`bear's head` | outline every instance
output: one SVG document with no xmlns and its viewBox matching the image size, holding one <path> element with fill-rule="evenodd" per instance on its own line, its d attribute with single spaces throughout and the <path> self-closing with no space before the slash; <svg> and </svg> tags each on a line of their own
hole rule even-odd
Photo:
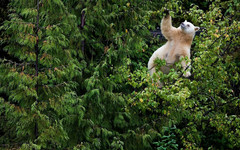
<svg viewBox="0 0 240 150">
<path fill-rule="evenodd" d="M 194 33 L 200 29 L 199 27 L 195 27 L 192 23 L 188 22 L 185 20 L 185 22 L 182 22 L 180 25 L 182 31 L 187 34 L 193 34 L 191 35 L 196 34 Z"/>
</svg>

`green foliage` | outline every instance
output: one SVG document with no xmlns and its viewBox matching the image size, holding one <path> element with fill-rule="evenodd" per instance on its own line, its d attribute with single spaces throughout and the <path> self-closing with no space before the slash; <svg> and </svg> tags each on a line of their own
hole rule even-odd
<svg viewBox="0 0 240 150">
<path fill-rule="evenodd" d="M 16 139 L 10 142 L 25 141 L 30 147 L 51 148 L 61 148 L 65 140 L 69 139 L 61 121 L 67 117 L 70 110 L 72 116 L 75 112 L 71 109 L 74 109 L 76 103 L 80 105 L 81 101 L 73 90 L 77 84 L 73 79 L 81 76 L 81 68 L 82 66 L 74 56 L 74 50 L 70 45 L 71 40 L 67 38 L 70 32 L 76 32 L 76 25 L 73 21 L 74 17 L 72 15 L 68 15 L 62 3 L 56 1 L 45 3 L 48 1 L 34 1 L 30 2 L 26 5 L 24 1 L 11 1 L 11 8 L 10 21 L 6 21 L 2 27 L 6 34 L 6 42 L 7 46 L 4 49 L 8 54 L 18 58 L 19 62 L 15 62 L 11 60 L 1 59 L 1 71 L 0 75 L 1 85 L 0 92 L 7 94 L 7 99 L 1 102 L 3 106 L 1 113 L 7 121 L 13 122 L 13 127 L 16 131 Z M 57 13 L 63 17 L 63 19 L 55 15 L 51 14 Z M 78 109 L 77 114 L 83 113 L 82 109 Z M 52 8 L 53 4 L 58 11 Z M 6 136 L 11 133 L 6 132 Z M 54 143 L 54 145 L 49 145 L 49 143 Z M 35 144 L 29 144 L 28 141 L 33 143 Z M 81 106 L 76 107 L 81 108 Z M 3 136 L 2 138 L 7 138 Z"/>
<path fill-rule="evenodd" d="M 127 150 L 136 149 L 140 150 L 155 149 L 156 145 L 160 149 L 240 149 L 240 121 L 239 117 L 240 87 L 239 75 L 240 71 L 239 36 L 239 2 L 235 0 L 231 1 L 209 1 L 203 2 L 186 0 L 182 1 L 174 0 L 167 2 L 163 1 L 133 0 L 112 1 L 102 0 L 95 1 L 69 0 L 35 0 L 26 2 L 25 0 L 14 0 L 9 3 L 9 8 L 1 7 L 0 12 L 8 12 L 8 18 L 0 16 L 5 20 L 0 29 L 2 34 L 1 39 L 0 74 L 0 148 L 35 149 L 73 149 L 77 150 L 90 149 L 102 149 Z M 148 73 L 147 63 L 153 52 L 165 42 L 153 37 L 148 30 L 155 30 L 156 24 L 159 25 L 163 14 L 164 8 L 171 10 L 170 14 L 173 18 L 173 25 L 177 27 L 181 21 L 186 19 L 196 25 L 204 28 L 199 36 L 195 37 L 191 50 L 191 78 L 184 78 L 178 62 L 168 75 L 159 71 L 151 78 Z M 165 62 L 161 60 L 156 60 L 157 67 L 164 66 Z M 163 88 L 158 89 L 158 80 L 165 84 Z"/>
<path fill-rule="evenodd" d="M 178 144 L 176 144 L 176 135 L 174 133 L 176 129 L 175 125 L 174 127 L 171 128 L 167 127 L 163 128 L 165 129 L 164 134 L 161 138 L 162 139 L 158 142 L 154 142 L 154 143 L 157 147 L 157 150 L 175 150 L 173 149 L 177 150 L 178 148 Z"/>
</svg>

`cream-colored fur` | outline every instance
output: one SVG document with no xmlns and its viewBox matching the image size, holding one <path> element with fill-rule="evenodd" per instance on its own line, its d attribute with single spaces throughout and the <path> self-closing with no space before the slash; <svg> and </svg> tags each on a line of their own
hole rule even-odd
<svg viewBox="0 0 240 150">
<path fill-rule="evenodd" d="M 184 57 L 185 59 L 186 55 L 189 60 L 189 63 L 187 64 L 186 65 L 186 61 L 182 61 L 181 64 L 184 71 L 188 65 L 190 65 L 190 48 L 196 31 L 199 30 L 199 27 L 195 27 L 192 23 L 186 21 L 182 23 L 181 24 L 178 28 L 173 27 L 171 17 L 172 16 L 168 15 L 162 19 L 161 24 L 161 30 L 164 37 L 168 40 L 166 44 L 165 44 L 154 52 L 150 59 L 148 63 L 148 68 L 151 76 L 152 74 L 156 72 L 154 61 L 157 57 L 158 58 L 165 60 L 167 64 L 167 66 L 165 66 L 161 67 L 161 71 L 166 74 L 169 73 L 170 67 L 169 69 L 169 65 L 171 65 L 178 61 L 183 57 Z M 187 77 L 191 76 L 190 70 L 189 70 L 182 76 Z M 162 87 L 162 83 L 160 83 L 159 87 Z"/>
</svg>

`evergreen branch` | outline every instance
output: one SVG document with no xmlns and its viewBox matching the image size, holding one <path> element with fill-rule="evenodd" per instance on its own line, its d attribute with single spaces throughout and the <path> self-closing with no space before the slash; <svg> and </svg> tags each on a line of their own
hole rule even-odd
<svg viewBox="0 0 240 150">
<path fill-rule="evenodd" d="M 27 62 L 18 63 L 11 60 L 5 59 L 0 59 L 1 62 L 5 64 L 11 64 L 17 66 L 22 66 L 29 65 L 33 65 L 34 62 L 25 63 Z"/>
<path fill-rule="evenodd" d="M 51 69 L 49 70 L 53 70 L 57 68 L 58 69 L 67 68 L 69 66 L 65 65 L 61 65 L 63 66 L 55 67 L 43 67 L 38 70 L 41 71 L 45 71 Z"/>
<path fill-rule="evenodd" d="M 84 30 L 83 29 L 85 25 L 85 11 L 82 11 L 81 17 L 81 21 L 80 30 Z M 85 46 L 85 41 L 84 38 L 81 42 L 81 49 L 84 56 Z"/>
<path fill-rule="evenodd" d="M 58 70 L 70 67 L 69 65 L 60 65 L 62 66 L 58 66 L 52 67 L 54 66 L 48 67 L 43 67 L 39 68 L 39 72 L 40 71 L 53 70 L 58 69 Z"/>
<path fill-rule="evenodd" d="M 11 141 L 11 144 L 0 144 L 0 147 L 3 148 L 10 148 L 11 146 L 11 148 L 14 146 L 21 147 L 21 146 L 24 142 L 19 143 L 21 142 L 17 143 L 12 143 Z M 7 132 L 6 131 L 6 133 L 7 133 Z M 14 149 L 15 148 L 13 148 L 13 149 Z"/>
<path fill-rule="evenodd" d="M 31 25 L 35 25 L 37 24 L 33 22 L 29 22 L 19 21 L 12 21 L 12 20 L 8 22 L 12 23 L 21 24 Z"/>
<path fill-rule="evenodd" d="M 36 60 L 35 67 L 36 74 L 35 75 L 37 78 L 36 84 L 35 89 L 36 87 L 37 96 L 39 95 L 38 84 L 39 84 L 38 81 L 38 75 L 39 69 L 38 71 L 39 67 L 38 61 L 39 57 L 38 59 L 39 55 L 38 57 L 39 53 L 39 44 L 38 46 L 39 42 L 38 36 L 39 28 L 39 16 L 40 18 L 39 14 L 40 16 L 39 0 L 37 0 L 37 21 L 36 23 L 37 25 L 35 33 L 36 33 L 37 39 L 35 47 Z M 38 128 L 38 124 L 39 123 L 35 122 L 34 130 L 35 138 L 36 139 L 38 138 L 39 134 Z M 38 103 L 38 98 L 36 98 L 36 103 Z"/>
<path fill-rule="evenodd" d="M 47 87 L 56 87 L 65 86 L 71 83 L 69 82 L 70 83 L 66 82 L 61 82 L 63 83 L 55 84 L 43 84 L 38 86 Z"/>
</svg>

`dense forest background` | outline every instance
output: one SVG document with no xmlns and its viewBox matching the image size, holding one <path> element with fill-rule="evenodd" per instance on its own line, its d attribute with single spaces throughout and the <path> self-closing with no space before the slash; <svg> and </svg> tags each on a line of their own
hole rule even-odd
<svg viewBox="0 0 240 150">
<path fill-rule="evenodd" d="M 0 11 L 0 28 L 1 32 L 0 43 L 0 149 L 18 149 L 22 150 L 41 149 L 49 150 L 57 149 L 91 150 L 95 149 L 110 150 L 191 149 L 240 149 L 240 37 L 240 10 L 240 2 L 236 0 L 221 0 L 211 1 L 185 0 L 181 1 L 177 0 L 166 1 L 162 0 L 33 0 L 2 0 Z M 147 63 L 152 53 L 166 41 L 161 37 L 152 34 L 160 24 L 163 14 L 164 8 L 168 8 L 173 19 L 173 25 L 177 27 L 182 21 L 187 20 L 200 27 L 201 31 L 199 35 L 195 36 L 191 50 L 192 66 L 190 78 L 183 78 L 180 70 L 173 70 L 167 75 L 160 72 L 154 77 L 166 83 L 162 90 L 154 83 L 148 73 Z M 157 65 L 163 65 L 163 61 Z"/>
</svg>

